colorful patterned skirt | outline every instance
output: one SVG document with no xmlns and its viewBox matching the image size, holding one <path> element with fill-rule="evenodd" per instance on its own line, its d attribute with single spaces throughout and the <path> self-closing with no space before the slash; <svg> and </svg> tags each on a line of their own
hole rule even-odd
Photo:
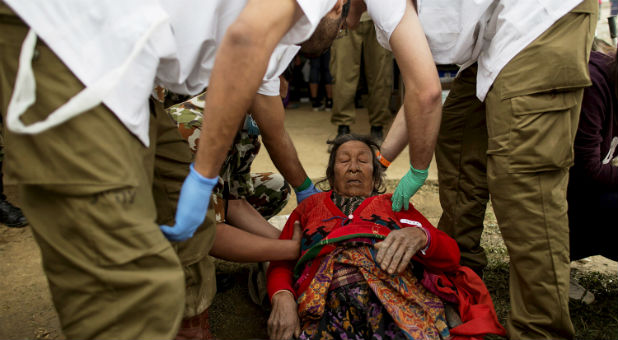
<svg viewBox="0 0 618 340">
<path fill-rule="evenodd" d="M 400 274 L 391 275 L 381 270 L 374 261 L 373 247 L 367 246 L 346 248 L 342 246 L 324 257 L 318 270 L 307 290 L 298 299 L 302 330 L 301 339 L 445 339 L 450 337 L 445 317 L 443 305 L 439 298 L 424 288 L 409 269 Z"/>
</svg>

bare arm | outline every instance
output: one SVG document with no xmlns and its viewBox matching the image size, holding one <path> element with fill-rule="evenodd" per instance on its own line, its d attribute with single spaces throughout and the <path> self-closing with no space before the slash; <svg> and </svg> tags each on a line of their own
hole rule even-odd
<svg viewBox="0 0 618 340">
<path fill-rule="evenodd" d="M 267 96 L 258 94 L 255 98 L 250 110 L 253 114 L 261 133 L 263 142 L 273 163 L 286 180 L 295 188 L 301 185 L 308 176 L 301 164 L 295 148 L 291 139 L 284 127 L 284 121 L 285 111 L 281 99 L 276 96 Z"/>
<path fill-rule="evenodd" d="M 288 240 L 273 239 L 253 234 L 229 225 L 219 222 L 216 226 L 216 233 L 215 240 L 209 254 L 216 257 L 230 261 L 239 262 L 257 262 L 270 261 L 293 260 L 297 260 L 300 252 L 300 240 L 302 233 L 300 226 L 295 224 L 292 239 Z"/>
<path fill-rule="evenodd" d="M 302 13 L 295 0 L 250 0 L 237 19 L 228 29 L 218 50 L 207 94 L 204 127 L 200 136 L 199 150 L 196 156 L 195 169 L 205 177 L 214 178 L 218 173 L 243 117 L 252 103 L 267 67 L 270 56 L 277 44 Z"/>
<path fill-rule="evenodd" d="M 240 199 L 236 200 L 228 200 L 228 209 L 226 217 L 227 222 L 232 225 L 253 234 L 269 238 L 278 239 L 280 231 L 272 225 L 248 202 L 244 199 Z"/>
<path fill-rule="evenodd" d="M 394 161 L 408 143 L 408 138 L 407 129 L 405 125 L 406 120 L 405 119 L 404 107 L 402 106 L 399 110 L 381 147 L 381 154 L 389 161 Z"/>
<path fill-rule="evenodd" d="M 405 87 L 405 94 L 403 107 L 410 153 L 410 164 L 417 169 L 426 169 L 430 164 L 435 146 L 439 129 L 441 117 L 441 87 L 434 61 L 417 15 L 412 5 L 408 0 L 405 15 L 391 36 L 390 41 L 391 48 L 399 66 Z M 387 145 L 387 150 L 390 146 L 395 152 L 402 141 L 398 141 L 398 143 Z M 402 139 L 402 129 L 394 132 Z"/>
</svg>

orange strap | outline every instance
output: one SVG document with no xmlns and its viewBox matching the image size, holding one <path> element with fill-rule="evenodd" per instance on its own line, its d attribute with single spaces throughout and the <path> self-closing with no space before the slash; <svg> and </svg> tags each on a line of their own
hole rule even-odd
<svg viewBox="0 0 618 340">
<path fill-rule="evenodd" d="M 378 160 L 383 166 L 387 168 L 390 166 L 391 162 L 386 159 L 380 152 L 380 151 L 377 150 L 376 152 L 376 156 Z"/>
</svg>

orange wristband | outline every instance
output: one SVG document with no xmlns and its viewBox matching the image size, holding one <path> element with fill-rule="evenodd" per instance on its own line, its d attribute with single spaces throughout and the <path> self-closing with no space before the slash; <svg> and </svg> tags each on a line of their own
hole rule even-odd
<svg viewBox="0 0 618 340">
<path fill-rule="evenodd" d="M 386 159 L 380 152 L 380 151 L 377 150 L 376 152 L 376 156 L 378 160 L 383 166 L 387 168 L 390 166 L 391 162 Z"/>
</svg>

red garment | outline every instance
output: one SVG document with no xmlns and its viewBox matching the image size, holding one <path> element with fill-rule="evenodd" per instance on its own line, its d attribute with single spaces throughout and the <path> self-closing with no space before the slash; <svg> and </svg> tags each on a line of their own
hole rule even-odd
<svg viewBox="0 0 618 340">
<path fill-rule="evenodd" d="M 361 237 L 385 238 L 391 230 L 416 225 L 423 227 L 430 234 L 431 242 L 424 255 L 418 254 L 412 258 L 427 267 L 437 270 L 446 270 L 458 268 L 460 258 L 458 246 L 455 241 L 446 234 L 432 226 L 428 220 L 410 204 L 409 210 L 396 213 L 391 210 L 391 194 L 369 197 L 349 216 L 345 216 L 330 198 L 330 191 L 313 195 L 303 201 L 291 214 L 281 234 L 279 239 L 291 239 L 293 232 L 293 223 L 298 220 L 303 228 L 303 238 L 301 242 L 301 257 L 297 262 L 301 264 L 308 263 L 297 282 L 298 289 L 294 289 L 293 272 L 295 261 L 273 261 L 269 267 L 267 285 L 270 298 L 278 290 L 289 290 L 297 296 L 302 293 L 310 282 L 321 261 L 322 256 L 333 250 L 336 246 L 335 241 Z"/>
<path fill-rule="evenodd" d="M 306 289 L 318 268 L 324 255 L 336 248 L 336 242 L 353 238 L 385 238 L 391 230 L 419 225 L 429 233 L 431 242 L 424 255 L 418 253 L 412 258 L 423 265 L 427 274 L 431 273 L 439 282 L 435 287 L 427 287 L 433 291 L 438 290 L 439 295 L 454 295 L 459 304 L 459 311 L 463 324 L 450 330 L 452 335 L 459 338 L 479 338 L 488 333 L 505 335 L 504 329 L 499 323 L 488 291 L 481 279 L 470 268 L 459 266 L 460 254 L 456 242 L 446 234 L 432 226 L 428 220 L 411 205 L 407 211 L 393 212 L 391 206 L 391 194 L 369 197 L 349 216 L 345 216 L 330 198 L 331 192 L 324 192 L 305 199 L 291 214 L 281 234 L 280 239 L 291 239 L 293 232 L 293 223 L 298 220 L 303 228 L 303 238 L 301 242 L 301 255 L 297 272 L 301 274 L 296 283 L 297 289 L 293 280 L 294 261 L 272 261 L 268 271 L 268 292 L 271 299 L 273 294 L 280 290 L 290 290 L 297 297 Z"/>
<path fill-rule="evenodd" d="M 422 284 L 429 290 L 433 292 L 443 300 L 457 303 L 460 317 L 463 323 L 455 328 L 450 329 L 452 340 L 465 339 L 482 339 L 484 334 L 494 334 L 506 336 L 506 332 L 498 320 L 491 297 L 481 278 L 469 267 L 460 266 L 454 271 L 433 273 L 425 271 Z"/>
</svg>

